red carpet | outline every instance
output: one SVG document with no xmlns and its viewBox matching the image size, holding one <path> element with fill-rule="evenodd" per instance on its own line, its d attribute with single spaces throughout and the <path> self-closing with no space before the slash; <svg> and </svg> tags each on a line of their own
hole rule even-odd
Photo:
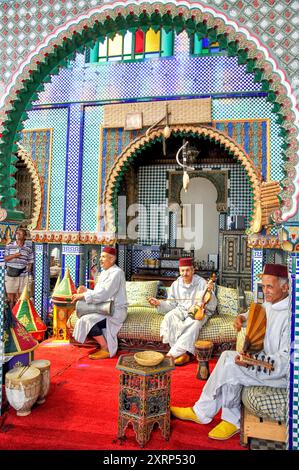
<svg viewBox="0 0 299 470">
<path fill-rule="evenodd" d="M 34 406 L 30 415 L 25 417 L 18 417 L 12 406 L 0 419 L 0 450 L 7 450 L 134 450 L 140 449 L 131 426 L 127 429 L 124 443 L 117 440 L 118 399 L 119 387 L 119 371 L 115 369 L 117 358 L 93 361 L 87 358 L 88 350 L 70 345 L 51 342 L 43 342 L 35 353 L 35 359 L 47 359 L 51 361 L 51 387 L 45 403 Z M 170 441 L 165 441 L 159 429 L 155 428 L 145 449 L 166 450 L 241 450 L 238 435 L 225 442 L 212 440 L 207 437 L 208 433 L 221 419 L 217 417 L 212 424 L 200 426 L 194 423 L 172 419 Z M 171 393 L 171 404 L 179 406 L 192 406 L 199 396 L 204 382 L 196 379 L 197 364 L 195 361 L 185 366 L 178 367 L 172 372 Z M 212 367 L 216 361 L 211 361 Z"/>
</svg>

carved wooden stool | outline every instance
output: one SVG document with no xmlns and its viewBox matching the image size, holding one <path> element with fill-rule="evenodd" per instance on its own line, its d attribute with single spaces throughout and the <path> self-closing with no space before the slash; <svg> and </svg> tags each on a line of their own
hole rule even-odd
<svg viewBox="0 0 299 470">
<path fill-rule="evenodd" d="M 140 366 L 135 360 L 133 355 L 122 355 L 119 358 L 116 368 L 121 371 L 120 380 L 119 407 L 118 430 L 118 438 L 124 437 L 128 423 L 132 423 L 136 436 L 137 441 L 142 448 L 149 441 L 151 433 L 155 423 L 158 423 L 164 438 L 168 441 L 170 434 L 170 373 L 175 367 L 172 358 L 166 357 L 158 366 Z"/>
<path fill-rule="evenodd" d="M 202 380 L 206 380 L 208 379 L 210 375 L 209 366 L 209 360 L 211 357 L 213 349 L 213 342 L 209 341 L 199 340 L 194 343 L 195 349 L 195 354 L 197 358 L 198 362 L 197 378 Z"/>
</svg>

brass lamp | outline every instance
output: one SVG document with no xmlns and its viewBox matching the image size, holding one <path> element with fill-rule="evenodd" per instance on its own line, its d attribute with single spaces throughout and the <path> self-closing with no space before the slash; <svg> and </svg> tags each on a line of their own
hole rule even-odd
<svg viewBox="0 0 299 470">
<path fill-rule="evenodd" d="M 188 166 L 188 161 L 195 162 L 196 158 L 199 153 L 196 149 L 190 146 L 189 142 L 184 139 L 183 144 L 179 149 L 176 154 L 176 160 L 179 165 L 183 168 L 183 187 L 185 191 L 186 192 L 187 192 L 189 184 L 190 179 L 189 178 L 188 171 L 194 171 L 195 169 L 194 167 Z M 182 164 L 179 159 L 180 153 L 182 153 L 183 160 Z"/>
</svg>

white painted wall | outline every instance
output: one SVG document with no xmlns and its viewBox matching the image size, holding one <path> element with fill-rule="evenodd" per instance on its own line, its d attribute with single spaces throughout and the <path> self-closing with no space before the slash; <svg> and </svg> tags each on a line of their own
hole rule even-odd
<svg viewBox="0 0 299 470">
<path fill-rule="evenodd" d="M 191 249 L 195 249 L 195 260 L 199 262 L 203 260 L 207 262 L 209 253 L 218 254 L 219 214 L 216 209 L 217 191 L 214 185 L 208 180 L 204 178 L 199 177 L 190 179 L 189 187 L 187 193 L 182 188 L 181 195 L 181 200 L 185 207 L 184 208 L 182 220 L 183 228 L 177 227 L 177 247 L 183 247 L 187 250 Z"/>
</svg>

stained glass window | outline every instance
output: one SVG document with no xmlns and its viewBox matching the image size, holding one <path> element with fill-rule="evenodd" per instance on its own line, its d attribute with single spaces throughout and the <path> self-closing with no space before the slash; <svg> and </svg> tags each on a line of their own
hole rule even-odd
<svg viewBox="0 0 299 470">
<path fill-rule="evenodd" d="M 98 41 L 92 49 L 90 49 L 86 55 L 86 62 L 100 62 L 128 60 L 134 60 L 158 57 L 173 56 L 173 46 L 174 32 L 169 32 L 167 33 L 163 30 L 155 32 L 153 29 L 149 29 L 146 33 L 138 29 L 135 34 L 128 32 L 124 35 L 117 34 L 112 38 L 107 38 L 107 36 L 103 42 Z"/>
<path fill-rule="evenodd" d="M 194 35 L 191 39 L 190 46 L 191 44 L 191 53 L 197 55 L 208 55 L 219 54 L 223 54 L 224 52 L 220 50 L 219 43 L 217 42 L 210 42 L 208 38 L 204 38 L 200 40 L 198 39 L 196 35 Z"/>
</svg>

